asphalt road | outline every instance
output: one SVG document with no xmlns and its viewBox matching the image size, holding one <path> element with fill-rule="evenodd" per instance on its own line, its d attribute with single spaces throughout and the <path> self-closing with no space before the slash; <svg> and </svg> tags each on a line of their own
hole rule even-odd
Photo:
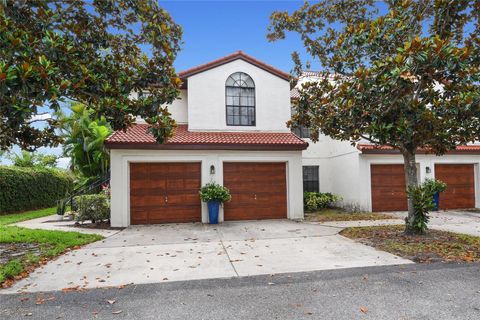
<svg viewBox="0 0 480 320">
<path fill-rule="evenodd" d="M 0 319 L 187 319 L 191 320 L 202 319 L 283 319 L 438 319 L 480 319 L 480 264 L 457 265 L 433 264 L 362 268 L 250 277 L 165 283 L 161 284 L 131 285 L 124 288 L 96 289 L 83 292 L 53 292 L 41 294 L 0 295 Z"/>
</svg>

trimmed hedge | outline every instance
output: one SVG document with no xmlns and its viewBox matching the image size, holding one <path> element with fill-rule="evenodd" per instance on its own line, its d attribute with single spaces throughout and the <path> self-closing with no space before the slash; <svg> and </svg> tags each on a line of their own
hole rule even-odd
<svg viewBox="0 0 480 320">
<path fill-rule="evenodd" d="M 45 208 L 56 205 L 56 201 L 64 197 L 73 187 L 73 178 L 65 171 L 57 169 L 30 167 L 26 168 L 22 167 L 6 166 L 0 166 L 0 214 Z"/>
</svg>

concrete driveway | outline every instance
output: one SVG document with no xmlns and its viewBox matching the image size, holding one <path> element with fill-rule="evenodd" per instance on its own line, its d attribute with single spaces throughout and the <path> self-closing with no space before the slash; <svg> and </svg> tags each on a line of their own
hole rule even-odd
<svg viewBox="0 0 480 320">
<path fill-rule="evenodd" d="M 147 283 L 214 278 L 225 278 L 269 274 L 382 265 L 405 264 L 412 262 L 358 243 L 338 235 L 340 227 L 295 222 L 287 220 L 270 220 L 265 221 L 229 222 L 216 226 L 197 224 L 177 224 L 130 227 L 103 240 L 66 254 L 38 269 L 27 278 L 18 282 L 11 288 L 0 291 L 2 293 L 60 290 L 66 288 L 79 289 Z"/>
</svg>

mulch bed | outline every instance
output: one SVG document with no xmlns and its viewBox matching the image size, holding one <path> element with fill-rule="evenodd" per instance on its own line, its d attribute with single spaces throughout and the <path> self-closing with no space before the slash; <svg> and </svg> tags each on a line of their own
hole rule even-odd
<svg viewBox="0 0 480 320">
<path fill-rule="evenodd" d="M 477 237 L 449 232 L 436 230 L 428 230 L 426 235 L 414 236 L 404 234 L 404 226 L 376 226 L 374 227 L 360 227 L 344 229 L 340 234 L 344 236 L 355 240 L 359 242 L 413 261 L 419 263 L 442 262 L 455 262 L 459 263 L 472 262 L 480 262 L 480 237 Z"/>
<path fill-rule="evenodd" d="M 122 227 L 111 227 L 109 221 L 101 221 L 103 222 L 93 223 L 89 222 L 81 223 L 75 223 L 74 226 L 75 227 L 79 228 L 94 229 L 116 230 L 122 230 L 126 228 Z"/>
<path fill-rule="evenodd" d="M 11 260 L 15 259 L 19 259 L 23 257 L 28 254 L 40 254 L 41 250 L 40 245 L 36 243 L 0 243 L 0 264 L 4 264 Z"/>
</svg>

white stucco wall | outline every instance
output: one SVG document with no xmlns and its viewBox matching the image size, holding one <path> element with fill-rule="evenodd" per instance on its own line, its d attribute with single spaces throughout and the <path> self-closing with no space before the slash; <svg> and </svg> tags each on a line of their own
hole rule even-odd
<svg viewBox="0 0 480 320">
<path fill-rule="evenodd" d="M 183 89 L 180 92 L 179 99 L 176 99 L 172 104 L 168 105 L 167 106 L 169 111 L 172 115 L 172 118 L 179 124 L 186 124 L 188 121 L 188 99 L 187 90 Z"/>
<path fill-rule="evenodd" d="M 290 95 L 289 82 L 253 65 L 242 60 L 236 60 L 192 76 L 188 78 L 188 121 L 190 130 L 205 131 L 254 131 L 258 130 L 287 132 L 286 122 L 290 119 Z M 225 83 L 228 77 L 235 72 L 245 72 L 254 80 L 255 84 L 256 126 L 226 126 Z"/>
<path fill-rule="evenodd" d="M 133 162 L 201 162 L 202 185 L 212 181 L 223 184 L 223 162 L 285 162 L 287 173 L 287 206 L 289 219 L 303 219 L 303 213 L 302 160 L 300 151 L 229 151 L 207 150 L 203 151 L 173 150 L 121 150 L 113 149 L 110 154 L 111 158 L 111 225 L 115 227 L 125 227 L 130 225 L 129 164 Z M 208 210 L 206 204 L 202 204 L 202 222 L 208 223 Z M 215 165 L 215 175 L 210 174 L 210 165 Z M 223 221 L 223 208 L 219 215 L 219 221 Z"/>
<path fill-rule="evenodd" d="M 331 192 L 340 195 L 343 199 L 339 204 L 347 209 L 358 210 L 371 211 L 372 207 L 371 198 L 371 189 L 370 166 L 373 164 L 403 164 L 403 157 L 399 155 L 362 154 L 356 147 L 352 146 L 349 142 L 334 140 L 326 136 L 321 135 L 318 143 L 314 143 L 307 139 L 309 146 L 302 154 L 302 165 L 319 165 L 319 178 L 320 192 Z M 423 182 L 427 178 L 435 178 L 435 163 L 468 163 L 475 164 L 475 175 L 476 207 L 480 207 L 480 176 L 479 172 L 480 164 L 480 155 L 450 155 L 440 156 L 420 154 L 416 156 L 418 171 L 419 181 Z M 431 172 L 428 175 L 425 171 L 428 166 Z"/>
</svg>

